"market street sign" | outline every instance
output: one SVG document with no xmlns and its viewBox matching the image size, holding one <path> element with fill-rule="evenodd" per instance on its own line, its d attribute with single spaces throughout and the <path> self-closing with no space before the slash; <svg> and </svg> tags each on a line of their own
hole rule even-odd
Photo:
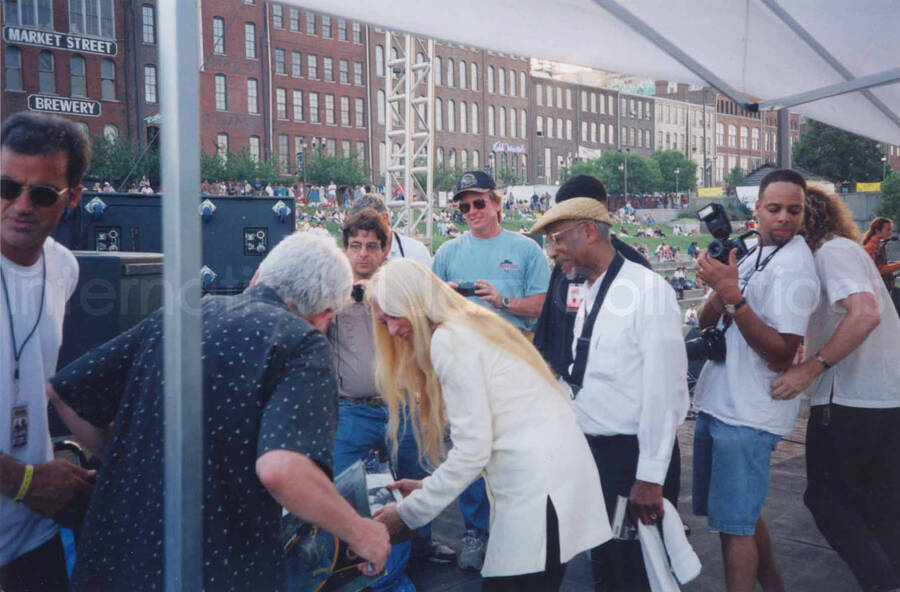
<svg viewBox="0 0 900 592">
<path fill-rule="evenodd" d="M 117 52 L 117 45 L 116 41 L 97 39 L 99 38 L 81 36 L 7 25 L 3 27 L 3 37 L 6 42 L 44 47 L 110 56 L 115 56 Z"/>
<path fill-rule="evenodd" d="M 99 101 L 83 99 L 77 99 L 48 95 L 32 94 L 28 96 L 28 106 L 29 110 L 60 114 L 99 117 L 101 114 L 101 104 Z"/>
</svg>

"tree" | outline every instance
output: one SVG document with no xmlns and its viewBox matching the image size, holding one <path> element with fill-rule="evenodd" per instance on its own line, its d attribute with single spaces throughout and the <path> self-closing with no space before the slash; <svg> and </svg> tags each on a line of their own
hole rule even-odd
<svg viewBox="0 0 900 592">
<path fill-rule="evenodd" d="M 327 185 L 332 182 L 338 185 L 361 185 L 369 182 L 369 174 L 365 164 L 355 152 L 346 157 L 340 157 L 319 151 L 308 154 L 305 164 L 305 176 L 308 182 L 317 185 Z"/>
<path fill-rule="evenodd" d="M 501 186 L 518 185 L 522 178 L 516 173 L 515 169 L 508 167 L 501 169 L 497 172 L 496 179 L 497 184 Z"/>
<path fill-rule="evenodd" d="M 739 166 L 735 166 L 728 174 L 725 179 L 725 185 L 728 193 L 732 192 L 736 187 L 746 185 L 746 177 Z"/>
<path fill-rule="evenodd" d="M 655 160 L 634 154 L 615 152 L 607 152 L 599 158 L 581 161 L 572 164 L 560 173 L 563 181 L 577 174 L 587 174 L 595 176 L 603 182 L 609 194 L 617 194 L 624 193 L 626 159 L 627 157 L 627 185 L 629 194 L 640 193 L 651 193 L 662 190 L 662 176 L 659 165 Z"/>
<path fill-rule="evenodd" d="M 696 188 L 696 174 L 697 164 L 685 156 L 680 150 L 665 150 L 652 153 L 650 158 L 658 163 L 662 178 L 662 185 L 658 191 L 670 192 L 685 191 Z M 679 171 L 676 184 L 676 176 L 674 172 L 677 167 Z"/>
<path fill-rule="evenodd" d="M 796 166 L 806 169 L 834 182 L 868 182 L 880 179 L 883 171 L 881 159 L 884 155 L 883 150 L 875 141 L 841 130 L 817 121 L 809 120 L 809 131 L 793 147 L 793 161 Z"/>
<path fill-rule="evenodd" d="M 900 221 L 900 171 L 894 171 L 887 176 L 882 184 L 882 188 L 878 211 L 878 215 L 888 217 L 895 221 Z"/>
</svg>

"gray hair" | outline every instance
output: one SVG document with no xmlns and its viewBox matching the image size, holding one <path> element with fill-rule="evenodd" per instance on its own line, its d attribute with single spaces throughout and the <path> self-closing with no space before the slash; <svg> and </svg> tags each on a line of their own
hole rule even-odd
<svg viewBox="0 0 900 592">
<path fill-rule="evenodd" d="M 349 301 L 352 284 L 352 271 L 348 260 L 332 238 L 308 232 L 295 232 L 278 243 L 260 264 L 257 281 L 274 289 L 285 302 L 293 305 L 298 315 L 307 318 L 328 310 L 339 312 Z"/>
<path fill-rule="evenodd" d="M 601 238 L 605 243 L 610 243 L 610 236 L 611 228 L 608 224 L 601 222 L 597 221 L 593 221 L 594 226 L 596 227 Z"/>
<path fill-rule="evenodd" d="M 388 214 L 388 210 L 384 197 L 377 193 L 367 193 L 356 200 L 352 205 L 350 210 L 350 214 L 355 214 L 367 208 L 373 208 L 380 214 Z"/>
</svg>

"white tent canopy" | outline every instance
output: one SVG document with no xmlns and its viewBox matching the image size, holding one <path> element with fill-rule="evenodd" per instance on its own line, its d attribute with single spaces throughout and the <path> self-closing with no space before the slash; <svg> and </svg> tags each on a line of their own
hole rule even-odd
<svg viewBox="0 0 900 592">
<path fill-rule="evenodd" d="M 287 0 L 298 5 L 392 29 L 479 48 L 665 80 L 712 86 L 742 103 L 741 92 L 768 102 L 869 76 L 867 84 L 891 81 L 866 91 L 856 91 L 790 107 L 790 111 L 884 142 L 900 145 L 900 20 L 896 0 L 669 0 L 458 0 L 452 3 L 429 0 Z"/>
</svg>

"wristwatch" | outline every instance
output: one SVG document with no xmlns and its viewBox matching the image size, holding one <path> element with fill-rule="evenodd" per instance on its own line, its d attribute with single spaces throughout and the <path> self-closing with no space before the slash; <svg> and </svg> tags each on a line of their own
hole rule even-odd
<svg viewBox="0 0 900 592">
<path fill-rule="evenodd" d="M 742 297 L 740 301 L 739 301 L 733 305 L 727 304 L 723 305 L 725 310 L 729 315 L 734 316 L 739 309 L 746 304 L 746 300 Z"/>
<path fill-rule="evenodd" d="M 832 364 L 828 363 L 822 355 L 820 350 L 820 352 L 815 353 L 815 357 L 822 366 L 823 370 L 827 370 L 831 368 Z"/>
<path fill-rule="evenodd" d="M 510 297 L 502 297 L 501 301 L 501 305 L 502 309 L 509 309 L 510 305 Z"/>
</svg>

